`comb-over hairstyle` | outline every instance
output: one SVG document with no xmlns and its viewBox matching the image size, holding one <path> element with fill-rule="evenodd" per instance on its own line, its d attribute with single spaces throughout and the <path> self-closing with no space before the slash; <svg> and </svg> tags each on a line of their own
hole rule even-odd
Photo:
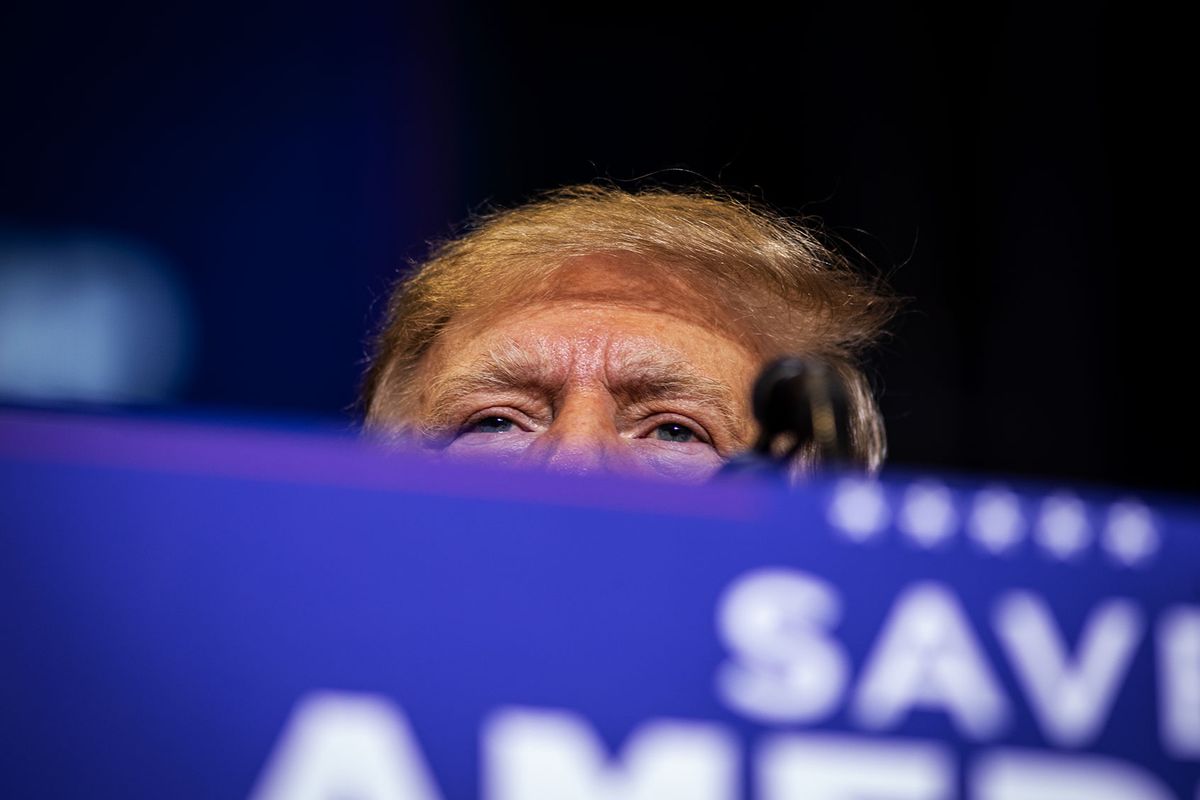
<svg viewBox="0 0 1200 800">
<path fill-rule="evenodd" d="M 368 428 L 403 427 L 420 409 L 422 388 L 417 377 L 422 358 L 452 320 L 548 292 L 551 277 L 582 256 L 613 256 L 633 270 L 666 270 L 712 304 L 739 329 L 734 333 L 766 360 L 787 353 L 822 358 L 841 374 L 850 394 L 852 455 L 874 470 L 886 453 L 883 425 L 867 381 L 857 363 L 866 348 L 877 339 L 896 306 L 879 282 L 858 272 L 824 239 L 815 225 L 783 216 L 750 201 L 712 192 L 653 189 L 630 191 L 609 186 L 585 185 L 558 189 L 519 207 L 481 214 L 471 220 L 461 235 L 434 245 L 430 257 L 401 278 L 392 291 L 363 383 L 361 398 Z"/>
</svg>

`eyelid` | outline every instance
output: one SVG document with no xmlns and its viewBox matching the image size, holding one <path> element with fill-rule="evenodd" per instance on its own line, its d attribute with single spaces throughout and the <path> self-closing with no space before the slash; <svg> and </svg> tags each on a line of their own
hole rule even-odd
<svg viewBox="0 0 1200 800">
<path fill-rule="evenodd" d="M 492 406 L 473 413 L 460 425 L 456 435 L 461 435 L 469 432 L 474 425 L 486 419 L 493 418 L 500 418 L 508 420 L 518 427 L 527 432 L 531 432 L 536 429 L 536 425 L 529 416 L 509 406 Z"/>
<path fill-rule="evenodd" d="M 646 427 L 639 436 L 643 438 L 648 437 L 658 426 L 670 424 L 677 424 L 690 430 L 696 437 L 698 441 L 715 448 L 712 437 L 704 426 L 693 418 L 674 412 L 656 412 L 646 417 L 641 423 Z"/>
</svg>

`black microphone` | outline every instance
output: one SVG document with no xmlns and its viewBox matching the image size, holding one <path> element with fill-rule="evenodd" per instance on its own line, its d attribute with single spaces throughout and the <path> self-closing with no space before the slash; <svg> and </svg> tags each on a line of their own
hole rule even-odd
<svg viewBox="0 0 1200 800">
<path fill-rule="evenodd" d="M 826 465 L 844 463 L 850 459 L 849 436 L 849 404 L 846 388 L 834 369 L 821 360 L 789 356 L 774 360 L 762 370 L 752 390 L 752 409 L 761 431 L 752 449 L 734 457 L 720 470 L 719 475 L 786 472 L 796 455 L 813 442 L 820 462 Z"/>
</svg>

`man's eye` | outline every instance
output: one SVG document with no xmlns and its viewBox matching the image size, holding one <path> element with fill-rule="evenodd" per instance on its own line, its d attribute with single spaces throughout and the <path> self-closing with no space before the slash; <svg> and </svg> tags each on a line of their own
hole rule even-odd
<svg viewBox="0 0 1200 800">
<path fill-rule="evenodd" d="M 491 416 L 480 419 L 467 426 L 465 432 L 476 433 L 502 433 L 510 431 L 513 427 L 513 421 L 504 417 L 496 416 Z"/>
<path fill-rule="evenodd" d="M 665 441 L 686 443 L 699 440 L 692 430 L 682 424 L 674 423 L 667 423 L 655 427 L 654 434 L 657 439 Z"/>
</svg>

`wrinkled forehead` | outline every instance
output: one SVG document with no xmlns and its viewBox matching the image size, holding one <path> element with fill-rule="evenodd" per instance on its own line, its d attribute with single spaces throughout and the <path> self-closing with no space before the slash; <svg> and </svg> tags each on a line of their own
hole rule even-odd
<svg viewBox="0 0 1200 800">
<path fill-rule="evenodd" d="M 547 274 L 501 289 L 490 302 L 484 297 L 469 311 L 462 312 L 449 321 L 442 334 L 469 335 L 487 329 L 499 319 L 540 304 L 553 303 L 568 305 L 621 308 L 658 313 L 712 331 L 734 341 L 750 352 L 758 353 L 762 348 L 751 320 L 741 318 L 716 284 L 705 280 L 700 271 L 679 265 L 667 265 L 630 254 L 598 254 L 572 258 L 557 266 Z M 576 321 L 581 329 L 590 322 L 582 314 Z"/>
<path fill-rule="evenodd" d="M 724 377 L 740 384 L 737 367 L 753 362 L 753 357 L 725 337 L 678 318 L 631 308 L 617 313 L 586 300 L 548 301 L 497 319 L 495 326 L 443 338 L 437 358 L 426 375 L 435 382 L 449 374 L 502 376 L 512 385 L 560 387 L 570 384 L 603 382 L 610 387 L 631 383 L 663 383 L 667 375 L 698 381 Z"/>
</svg>

